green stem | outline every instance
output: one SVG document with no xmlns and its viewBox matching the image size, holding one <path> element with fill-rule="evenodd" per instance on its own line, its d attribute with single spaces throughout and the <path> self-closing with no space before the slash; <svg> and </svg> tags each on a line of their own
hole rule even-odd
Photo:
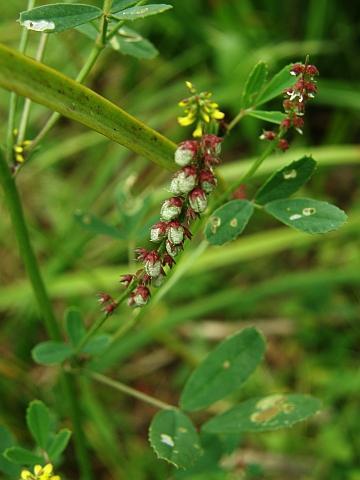
<svg viewBox="0 0 360 480">
<path fill-rule="evenodd" d="M 226 134 L 230 133 L 230 132 L 247 114 L 252 108 L 247 108 L 249 109 L 241 109 L 239 112 L 233 119 L 229 124 L 227 127 Z"/>
<path fill-rule="evenodd" d="M 9 164 L 12 162 L 13 158 L 14 134 L 15 120 L 17 100 L 17 94 L 13 92 L 10 95 L 9 109 L 8 122 L 7 132 L 6 151 L 6 157 Z M 20 53 L 24 53 L 26 49 L 29 34 L 29 30 L 23 27 L 20 40 L 19 49 Z M 28 0 L 27 10 L 32 9 L 35 3 L 35 0 Z"/>
<path fill-rule="evenodd" d="M 104 0 L 103 10 L 104 14 L 102 17 L 100 31 L 96 41 L 84 65 L 75 79 L 77 82 L 82 83 L 85 81 L 97 60 L 106 45 L 106 35 L 108 22 L 107 20 L 107 16 L 110 11 L 113 0 Z M 34 139 L 28 151 L 32 151 L 43 139 L 56 123 L 61 116 L 59 112 L 53 112 L 41 130 Z"/>
<path fill-rule="evenodd" d="M 20 144 L 25 140 L 26 130 L 29 118 L 30 110 L 32 102 L 30 99 L 26 98 L 24 103 L 22 115 L 20 121 L 18 134 L 17 139 L 17 143 Z M 37 61 L 41 61 L 43 57 L 45 50 L 46 44 L 48 39 L 48 35 L 43 33 L 40 37 L 40 39 L 38 47 L 35 58 Z"/>
<path fill-rule="evenodd" d="M 0 179 L 8 206 L 19 247 L 20 253 L 25 265 L 33 290 L 49 336 L 54 340 L 61 340 L 62 338 L 60 329 L 55 317 L 53 311 L 38 265 L 31 243 L 25 220 L 22 206 L 16 185 L 6 161 L 0 151 Z M 62 382 L 66 396 L 69 402 L 74 432 L 76 453 L 82 475 L 82 479 L 87 480 L 92 480 L 92 476 L 90 464 L 87 452 L 85 446 L 85 439 L 80 422 L 80 411 L 75 390 L 74 381 L 67 373 L 62 376 Z"/>
<path fill-rule="evenodd" d="M 82 370 L 86 375 L 98 382 L 102 383 L 122 392 L 128 395 L 158 408 L 161 409 L 173 409 L 177 407 L 171 405 L 137 390 L 130 387 L 120 382 L 107 377 L 101 374 L 94 372 L 86 370 Z"/>
</svg>

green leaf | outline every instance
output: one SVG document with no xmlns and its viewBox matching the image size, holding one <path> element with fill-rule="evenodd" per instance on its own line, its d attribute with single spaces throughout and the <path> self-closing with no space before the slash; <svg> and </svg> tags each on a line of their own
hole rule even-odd
<svg viewBox="0 0 360 480">
<path fill-rule="evenodd" d="M 106 350 L 109 345 L 111 341 L 111 336 L 106 334 L 102 334 L 95 337 L 88 342 L 81 351 L 81 352 L 93 355 L 98 355 L 102 353 Z"/>
<path fill-rule="evenodd" d="M 111 12 L 112 13 L 116 13 L 129 7 L 136 4 L 137 2 L 137 0 L 114 0 L 112 5 Z"/>
<path fill-rule="evenodd" d="M 298 198 L 294 199 L 290 199 L 276 200 L 265 205 L 265 210 L 270 214 L 287 225 L 297 230 L 313 234 L 320 233 L 326 233 L 338 229 L 344 224 L 347 219 L 347 215 L 339 208 L 326 202 L 303 198 Z"/>
<path fill-rule="evenodd" d="M 289 394 L 287 395 L 272 395 L 264 398 L 259 397 L 251 399 L 236 406 L 222 414 L 218 415 L 207 422 L 203 425 L 203 430 L 207 432 L 220 433 L 257 432 L 289 427 L 300 421 L 304 420 L 318 412 L 321 406 L 321 402 L 317 399 L 306 395 Z"/>
<path fill-rule="evenodd" d="M 41 449 L 45 449 L 48 442 L 49 437 L 50 433 L 50 417 L 49 410 L 44 403 L 38 400 L 33 400 L 29 405 L 26 414 L 26 420 L 28 428 L 33 437 L 37 444 Z"/>
<path fill-rule="evenodd" d="M 272 79 L 265 87 L 257 98 L 256 105 L 260 105 L 267 102 L 276 97 L 282 94 L 283 90 L 293 85 L 296 81 L 290 73 L 290 70 L 293 64 L 289 64 L 277 73 Z"/>
<path fill-rule="evenodd" d="M 70 346 L 62 342 L 52 341 L 47 341 L 39 344 L 34 347 L 32 351 L 32 356 L 35 362 L 44 365 L 52 365 L 61 363 L 72 355 L 72 350 Z"/>
<path fill-rule="evenodd" d="M 99 32 L 95 25 L 92 23 L 89 23 L 85 24 L 75 27 L 75 29 L 84 35 L 92 40 L 96 41 Z"/>
<path fill-rule="evenodd" d="M 118 20 L 122 20 L 133 21 L 138 19 L 148 17 L 146 16 L 156 15 L 164 12 L 174 7 L 170 5 L 164 4 L 148 4 L 150 5 L 139 6 L 135 6 L 121 11 L 115 15 L 112 15 Z"/>
<path fill-rule="evenodd" d="M 242 105 L 245 109 L 255 105 L 256 104 L 256 100 L 267 79 L 268 73 L 268 69 L 267 65 L 263 62 L 258 62 L 250 73 L 246 81 L 243 93 L 242 100 Z"/>
<path fill-rule="evenodd" d="M 16 464 L 30 466 L 37 464 L 43 464 L 43 458 L 31 452 L 31 451 L 21 447 L 14 446 L 5 450 L 4 457 L 11 462 Z"/>
<path fill-rule="evenodd" d="M 123 233 L 117 228 L 111 225 L 107 224 L 101 220 L 95 215 L 88 213 L 82 212 L 81 210 L 77 210 L 74 214 L 74 218 L 77 224 L 88 231 L 97 235 L 103 235 L 118 239 L 124 239 L 125 237 Z"/>
<path fill-rule="evenodd" d="M 15 441 L 12 435 L 4 426 L 0 425 L 0 471 L 8 475 L 12 478 L 18 478 L 20 475 L 20 469 L 15 465 L 4 457 L 2 454 L 6 449 L 14 445 Z"/>
<path fill-rule="evenodd" d="M 123 54 L 133 56 L 139 59 L 151 59 L 158 55 L 158 51 L 152 43 L 148 40 L 144 38 L 134 30 L 131 29 L 125 26 L 123 26 L 118 30 L 118 34 L 110 39 L 110 44 L 114 50 L 118 51 Z"/>
<path fill-rule="evenodd" d="M 238 237 L 244 229 L 253 213 L 254 208 L 251 202 L 247 200 L 232 200 L 215 210 L 209 219 L 205 228 L 205 234 L 209 243 L 213 245 L 221 245 Z"/>
<path fill-rule="evenodd" d="M 287 115 L 281 112 L 275 111 L 270 111 L 252 110 L 247 111 L 247 115 L 252 117 L 276 124 L 280 124 L 287 116 Z"/>
<path fill-rule="evenodd" d="M 48 33 L 57 33 L 94 20 L 102 15 L 102 10 L 95 6 L 79 4 L 69 4 L 60 3 L 48 5 L 40 6 L 20 13 L 19 21 L 22 26 L 28 29 Z"/>
<path fill-rule="evenodd" d="M 79 310 L 73 307 L 71 307 L 67 312 L 65 316 L 66 318 L 66 331 L 68 335 L 70 342 L 73 347 L 77 346 L 86 333 L 86 330 Z"/>
<path fill-rule="evenodd" d="M 70 439 L 72 432 L 67 429 L 62 429 L 55 435 L 49 444 L 48 448 L 46 450 L 49 457 L 52 462 L 56 462 L 62 453 L 66 448 Z"/>
<path fill-rule="evenodd" d="M 188 411 L 193 411 L 208 407 L 215 402 L 238 390 L 241 386 L 253 372 L 262 359 L 265 351 L 265 343 L 261 334 L 254 328 L 247 328 L 227 338 L 216 347 L 195 370 L 188 380 L 181 395 L 180 402 L 181 408 Z"/>
<path fill-rule="evenodd" d="M 303 185 L 307 182 L 314 172 L 316 168 L 316 163 L 311 157 L 305 156 L 291 163 L 274 173 L 259 189 L 255 196 L 256 203 L 263 205 L 263 204 L 276 200 L 288 197 L 294 193 Z"/>
<path fill-rule="evenodd" d="M 151 445 L 158 457 L 165 460 L 179 468 L 187 468 L 193 464 L 202 452 L 197 432 L 190 419 L 184 414 L 178 410 L 172 409 L 170 410 L 162 410 L 155 415 L 151 423 L 149 431 L 149 440 Z"/>
<path fill-rule="evenodd" d="M 0 45 L 0 86 L 15 92 L 77 121 L 87 126 L 159 165 L 169 170 L 173 170 L 177 167 L 173 159 L 176 145 L 172 142 L 90 89 L 67 77 L 57 71 L 11 49 Z"/>
</svg>

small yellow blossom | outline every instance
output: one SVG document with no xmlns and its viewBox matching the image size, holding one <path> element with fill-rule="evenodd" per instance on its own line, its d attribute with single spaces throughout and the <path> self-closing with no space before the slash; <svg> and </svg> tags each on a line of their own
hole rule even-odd
<svg viewBox="0 0 360 480">
<path fill-rule="evenodd" d="M 49 463 L 43 467 L 40 465 L 35 465 L 33 473 L 27 470 L 22 470 L 21 475 L 21 479 L 19 480 L 61 480 L 61 477 L 57 475 L 53 475 L 53 465 Z"/>
<path fill-rule="evenodd" d="M 193 137 L 201 137 L 207 130 L 206 125 L 215 122 L 224 118 L 224 113 L 219 110 L 219 105 L 215 102 L 211 100 L 212 92 L 203 92 L 197 93 L 197 92 L 194 86 L 191 82 L 186 81 L 185 83 L 192 96 L 191 96 L 180 101 L 178 105 L 184 108 L 185 115 L 178 117 L 178 123 L 182 126 L 188 126 L 196 122 L 195 130 L 193 132 Z"/>
</svg>

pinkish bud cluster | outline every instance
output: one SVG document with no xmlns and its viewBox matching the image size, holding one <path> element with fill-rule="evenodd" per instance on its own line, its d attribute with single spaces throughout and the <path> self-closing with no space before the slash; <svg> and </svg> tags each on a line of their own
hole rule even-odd
<svg viewBox="0 0 360 480">
<path fill-rule="evenodd" d="M 308 100 L 314 98 L 317 88 L 314 77 L 319 75 L 318 69 L 313 65 L 297 63 L 291 67 L 290 74 L 298 78 L 294 85 L 284 91 L 284 97 L 283 105 L 286 115 L 282 121 L 278 132 L 272 131 L 264 131 L 260 137 L 261 140 L 277 141 L 276 145 L 279 150 L 286 151 L 289 147 L 289 142 L 282 137 L 290 128 L 294 128 L 298 133 L 302 134 L 302 130 L 304 123 L 303 117 L 305 112 L 305 105 Z"/>
<path fill-rule="evenodd" d="M 105 293 L 102 293 L 98 294 L 98 301 L 102 306 L 102 311 L 107 315 L 111 315 L 115 310 L 117 308 L 118 304 L 109 294 Z"/>
<path fill-rule="evenodd" d="M 175 263 L 175 257 L 183 250 L 185 240 L 191 238 L 189 224 L 207 209 L 207 197 L 215 188 L 218 183 L 212 168 L 220 162 L 221 145 L 222 139 L 214 135 L 203 135 L 199 140 L 188 140 L 180 143 L 175 153 L 175 162 L 182 168 L 174 174 L 169 189 L 173 196 L 163 202 L 160 211 L 160 221 L 154 224 L 150 230 L 150 241 L 157 244 L 157 248 L 149 250 L 144 248 L 138 248 L 135 252 L 138 261 L 142 262 L 142 268 L 133 275 L 122 275 L 121 281 L 127 288 L 132 288 L 128 302 L 129 306 L 138 307 L 144 306 L 150 298 L 150 286 L 158 287 L 162 284 L 166 276 L 165 267 L 171 268 Z"/>
</svg>

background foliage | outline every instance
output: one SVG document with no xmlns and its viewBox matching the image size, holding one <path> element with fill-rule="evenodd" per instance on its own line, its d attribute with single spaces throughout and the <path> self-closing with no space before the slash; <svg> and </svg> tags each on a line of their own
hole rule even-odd
<svg viewBox="0 0 360 480">
<path fill-rule="evenodd" d="M 189 79 L 199 87 L 211 90 L 230 120 L 238 111 L 242 85 L 257 60 L 268 61 L 273 73 L 291 61 L 302 60 L 307 52 L 320 71 L 319 95 L 309 107 L 304 137 L 297 137 L 289 152 L 271 157 L 257 173 L 258 186 L 272 169 L 311 153 L 319 163 L 318 171 L 301 193 L 333 202 L 347 211 L 350 220 L 340 231 L 324 236 L 308 236 L 288 229 L 267 216 L 258 214 L 249 225 L 244 236 L 232 244 L 199 252 L 194 245 L 182 262 L 178 273 L 142 318 L 139 327 L 120 340 L 95 364 L 142 390 L 173 403 L 191 370 L 217 342 L 233 331 L 249 324 L 259 327 L 268 339 L 266 360 L 234 399 L 243 400 L 252 396 L 291 391 L 310 393 L 324 401 L 323 414 L 290 430 L 245 435 L 239 441 L 240 448 L 226 460 L 225 465 L 236 471 L 237 478 L 300 479 L 360 479 L 360 470 L 355 461 L 360 446 L 355 420 L 358 414 L 356 397 L 360 384 L 356 349 L 359 341 L 359 224 L 358 187 L 360 155 L 359 140 L 359 63 L 357 59 L 359 15 L 357 5 L 338 0 L 286 1 L 215 0 L 211 1 L 172 0 L 173 10 L 136 26 L 159 48 L 160 55 L 152 60 L 139 61 L 107 49 L 96 66 L 87 84 L 177 142 L 185 135 L 176 124 L 177 101 L 186 95 L 182 81 Z M 165 190 L 169 174 L 84 127 L 63 119 L 20 175 L 18 179 L 33 239 L 59 319 L 68 305 L 78 306 L 89 324 L 99 316 L 95 292 L 112 289 L 133 260 L 132 249 L 142 244 Z M 57 394 L 53 369 L 34 365 L 29 353 L 33 345 L 46 338 L 18 254 L 8 216 L 1 203 L 0 232 L 1 243 L 0 296 L 1 323 L 0 390 L 0 423 L 4 423 L 26 444 L 23 422 L 26 406 L 35 397 L 55 406 L 62 417 L 62 400 Z M 146 429 L 155 409 L 130 400 L 103 387 L 95 389 L 84 379 L 81 395 L 88 439 L 95 454 L 98 479 L 119 478 L 167 479 L 170 467 L 158 461 L 148 447 Z M 219 169 L 225 181 L 235 180 L 264 145 L 257 139 L 265 123 L 254 118 L 243 119 L 224 145 L 224 165 Z M 75 78 L 90 47 L 89 40 L 76 31 L 50 36 L 44 62 Z M 0 42 L 16 48 L 21 28 L 15 22 L 26 1 L 15 0 L 1 5 Z M 49 114 L 43 107 L 33 106 L 29 137 L 39 130 Z M 108 332 L 117 332 L 130 314 L 126 306 L 108 322 Z M 0 137 L 5 136 L 8 93 L 0 92 Z M 69 449 L 63 470 L 71 478 L 73 457 Z M 31 33 L 29 54 L 35 52 L 38 35 Z M 109 225 L 99 236 L 98 217 Z M 223 472 L 212 478 L 230 478 Z"/>
</svg>

